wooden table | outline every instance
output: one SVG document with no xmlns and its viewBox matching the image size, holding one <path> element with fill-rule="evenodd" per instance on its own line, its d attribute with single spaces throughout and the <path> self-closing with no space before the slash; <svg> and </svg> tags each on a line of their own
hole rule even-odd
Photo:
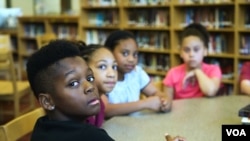
<svg viewBox="0 0 250 141">
<path fill-rule="evenodd" d="M 154 113 L 149 111 L 145 111 L 136 113 L 131 116 L 120 116 L 114 117 L 104 123 L 103 127 L 109 134 L 113 138 L 118 141 L 165 141 L 164 135 L 167 131 L 172 136 L 180 135 L 185 137 L 189 141 L 221 141 L 222 136 L 221 134 L 222 124 L 241 124 L 241 119 L 238 115 L 239 109 L 245 106 L 250 103 L 250 96 L 234 95 L 229 96 L 223 96 L 211 98 L 200 98 L 180 100 L 174 100 L 172 110 L 170 113 Z"/>
</svg>

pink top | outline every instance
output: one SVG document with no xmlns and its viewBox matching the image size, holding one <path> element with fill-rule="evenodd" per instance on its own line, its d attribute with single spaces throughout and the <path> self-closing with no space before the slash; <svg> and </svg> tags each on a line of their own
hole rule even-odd
<svg viewBox="0 0 250 141">
<path fill-rule="evenodd" d="M 250 62 L 245 62 L 242 67 L 241 69 L 240 76 L 240 81 L 244 80 L 242 79 L 246 79 L 250 80 Z"/>
<path fill-rule="evenodd" d="M 88 123 L 97 127 L 101 127 L 104 121 L 104 115 L 105 117 L 104 109 L 105 111 L 105 106 L 101 98 L 100 101 L 100 110 L 98 114 L 94 116 L 89 117 L 86 121 Z"/>
<path fill-rule="evenodd" d="M 174 99 L 193 98 L 198 97 L 202 97 L 203 95 L 203 94 L 199 87 L 197 80 L 193 80 L 185 86 L 183 84 L 183 80 L 185 76 L 186 70 L 186 66 L 187 65 L 183 64 L 170 69 L 169 71 L 166 75 L 163 81 L 163 84 L 166 86 L 173 87 L 174 91 Z M 213 78 L 211 77 L 216 77 L 221 79 L 222 75 L 221 71 L 219 67 L 220 66 L 210 64 L 202 63 L 202 70 L 208 77 Z"/>
</svg>

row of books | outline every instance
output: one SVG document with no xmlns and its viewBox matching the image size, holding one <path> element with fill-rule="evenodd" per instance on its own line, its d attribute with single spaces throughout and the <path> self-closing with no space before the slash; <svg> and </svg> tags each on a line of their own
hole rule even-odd
<svg viewBox="0 0 250 141">
<path fill-rule="evenodd" d="M 130 26 L 140 26 L 138 27 L 145 26 L 168 26 L 169 24 L 169 10 L 167 9 L 160 9 L 152 8 L 154 9 L 146 10 L 142 10 L 138 11 L 138 9 L 129 9 L 128 14 L 128 19 L 129 17 L 128 24 Z"/>
<path fill-rule="evenodd" d="M 26 52 L 31 55 L 32 54 L 36 51 L 37 51 L 37 43 L 34 41 L 28 41 L 26 44 Z"/>
<path fill-rule="evenodd" d="M 228 45 L 227 42 L 226 38 L 227 39 L 224 34 L 218 33 L 219 34 L 214 34 L 210 35 L 210 41 L 208 49 L 208 53 L 210 54 L 214 54 L 225 53 L 227 52 Z"/>
<path fill-rule="evenodd" d="M 204 4 L 202 3 L 206 4 L 207 2 L 207 4 L 220 3 L 225 3 L 232 2 L 232 0 L 179 0 L 179 3 L 188 4 L 194 4 L 199 3 Z"/>
<path fill-rule="evenodd" d="M 27 37 L 34 37 L 38 35 L 44 34 L 45 32 L 45 28 L 44 24 L 38 24 L 40 23 L 36 24 L 30 23 L 32 24 L 28 24 L 24 25 L 24 35 Z"/>
<path fill-rule="evenodd" d="M 247 9 L 246 7 L 245 18 L 245 28 L 250 28 L 250 11 L 249 6 Z M 250 1 L 249 0 L 249 2 L 250 2 Z"/>
<path fill-rule="evenodd" d="M 218 91 L 217 95 L 232 95 L 233 93 L 233 86 L 229 84 L 222 84 L 219 90 Z"/>
<path fill-rule="evenodd" d="M 55 24 L 57 25 L 53 25 L 53 29 L 54 33 L 58 36 L 56 37 L 60 39 L 67 38 L 72 38 L 76 39 L 76 38 L 78 35 L 77 27 L 76 25 L 62 24 Z"/>
<path fill-rule="evenodd" d="M 234 71 L 233 67 L 233 63 L 234 61 L 229 59 L 223 58 L 205 58 L 204 61 L 205 62 L 209 64 L 214 64 L 219 66 L 221 70 L 222 74 L 222 78 L 227 79 L 233 79 L 233 75 L 234 77 L 233 72 L 234 72 L 233 69 Z"/>
<path fill-rule="evenodd" d="M 87 1 L 89 6 L 116 6 L 117 5 L 117 1 L 119 0 L 89 0 Z"/>
<path fill-rule="evenodd" d="M 142 48 L 146 48 L 163 49 L 169 49 L 170 47 L 170 41 L 169 34 L 167 32 L 159 31 L 140 31 L 138 32 L 134 31 L 134 34 L 139 47 Z"/>
<path fill-rule="evenodd" d="M 109 31 L 105 30 L 87 30 L 86 33 L 86 44 L 104 44 L 106 39 L 112 31 L 108 30 Z"/>
<path fill-rule="evenodd" d="M 160 71 L 165 71 L 169 70 L 170 66 L 169 67 L 170 63 L 170 60 L 168 55 L 162 54 L 152 54 L 140 53 L 139 56 L 138 61 L 138 65 L 145 69 L 149 70 Z"/>
<path fill-rule="evenodd" d="M 141 48 L 145 48 L 164 49 L 169 49 L 170 47 L 170 40 L 169 35 L 167 32 L 161 31 L 130 31 L 134 34 L 139 47 Z M 86 33 L 86 43 L 89 44 L 104 44 L 105 41 L 108 36 L 112 31 L 100 30 L 87 30 Z"/>
<path fill-rule="evenodd" d="M 119 14 L 117 10 L 108 10 L 104 11 L 100 11 L 90 12 L 88 14 L 88 24 L 90 25 L 101 26 L 116 25 L 120 24 L 118 23 L 119 19 L 117 18 L 119 18 L 118 14 Z"/>
<path fill-rule="evenodd" d="M 204 8 L 187 8 L 185 13 L 186 13 L 184 18 L 185 23 L 181 23 L 181 27 L 188 25 L 195 22 L 196 23 L 200 23 L 202 24 L 208 28 L 215 28 L 215 29 L 219 28 L 232 27 L 233 25 L 233 19 L 232 15 L 234 14 L 230 14 L 231 9 L 223 8 L 215 8 L 215 10 L 210 10 L 210 8 L 206 8 L 202 7 Z"/>
<path fill-rule="evenodd" d="M 146 5 L 163 5 L 170 2 L 170 0 L 129 0 L 129 4 L 132 5 L 137 5 L 141 6 Z"/>
<path fill-rule="evenodd" d="M 240 42 L 241 40 L 240 44 L 240 48 L 239 53 L 243 55 L 249 55 L 250 53 L 250 35 L 243 35 L 239 38 L 241 39 Z"/>
</svg>

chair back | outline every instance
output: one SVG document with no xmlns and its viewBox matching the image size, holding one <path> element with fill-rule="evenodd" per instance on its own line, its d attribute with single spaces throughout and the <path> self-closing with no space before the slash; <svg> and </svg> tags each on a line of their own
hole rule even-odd
<svg viewBox="0 0 250 141">
<path fill-rule="evenodd" d="M 38 49 L 39 49 L 43 46 L 50 42 L 52 40 L 53 40 L 57 39 L 56 35 L 52 33 L 45 33 L 47 34 L 38 35 L 36 38 Z"/>
<path fill-rule="evenodd" d="M 10 39 L 10 35 L 6 34 L 0 34 L 0 48 L 7 48 L 11 50 L 12 48 L 11 42 Z"/>
<path fill-rule="evenodd" d="M 0 81 L 4 81 L 7 80 L 13 82 L 12 85 L 14 94 L 15 93 L 17 92 L 17 86 L 15 82 L 17 81 L 17 77 L 16 75 L 14 63 L 12 53 L 12 51 L 7 48 L 0 48 L 0 72 L 3 76 L 0 77 Z M 6 87 L 4 86 L 0 86 L 0 89 L 6 89 Z"/>
<path fill-rule="evenodd" d="M 0 101 L 8 102 L 12 102 L 13 104 L 13 108 L 2 108 L 5 106 L 0 105 L 0 119 L 1 119 L 6 115 L 14 115 L 14 117 L 16 117 L 20 115 L 29 111 L 34 108 L 34 97 L 28 81 L 26 80 L 18 80 L 17 77 L 17 73 L 15 67 L 12 53 L 11 49 L 7 46 L 1 46 L 0 49 Z M 24 106 L 26 107 L 21 108 L 21 104 L 22 98 L 24 102 L 24 97 L 25 101 L 29 102 L 29 105 Z M 25 97 L 27 95 L 29 95 L 29 98 Z"/>
<path fill-rule="evenodd" d="M 27 134 L 32 132 L 35 124 L 38 118 L 44 115 L 45 115 L 45 110 L 44 112 L 43 108 L 40 107 L 32 111 L 22 115 L 8 122 L 7 123 L 0 126 L 0 141 L 15 141 L 18 139 L 19 139 Z"/>
</svg>

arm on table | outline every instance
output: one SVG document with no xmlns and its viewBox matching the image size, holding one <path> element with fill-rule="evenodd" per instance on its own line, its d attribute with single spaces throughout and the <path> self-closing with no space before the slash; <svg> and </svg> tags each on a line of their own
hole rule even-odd
<svg viewBox="0 0 250 141">
<path fill-rule="evenodd" d="M 103 95 L 101 97 L 104 103 L 105 107 L 105 117 L 108 118 L 115 116 L 122 115 L 124 115 L 139 111 L 145 109 L 150 109 L 156 111 L 158 111 L 160 106 L 161 106 L 161 102 L 160 97 L 156 96 L 154 96 L 147 98 L 134 102 L 123 103 L 117 104 L 112 104 L 108 102 L 108 100 L 107 96 Z"/>
<path fill-rule="evenodd" d="M 250 96 L 250 80 L 243 79 L 240 83 L 240 88 L 241 92 Z"/>
</svg>

